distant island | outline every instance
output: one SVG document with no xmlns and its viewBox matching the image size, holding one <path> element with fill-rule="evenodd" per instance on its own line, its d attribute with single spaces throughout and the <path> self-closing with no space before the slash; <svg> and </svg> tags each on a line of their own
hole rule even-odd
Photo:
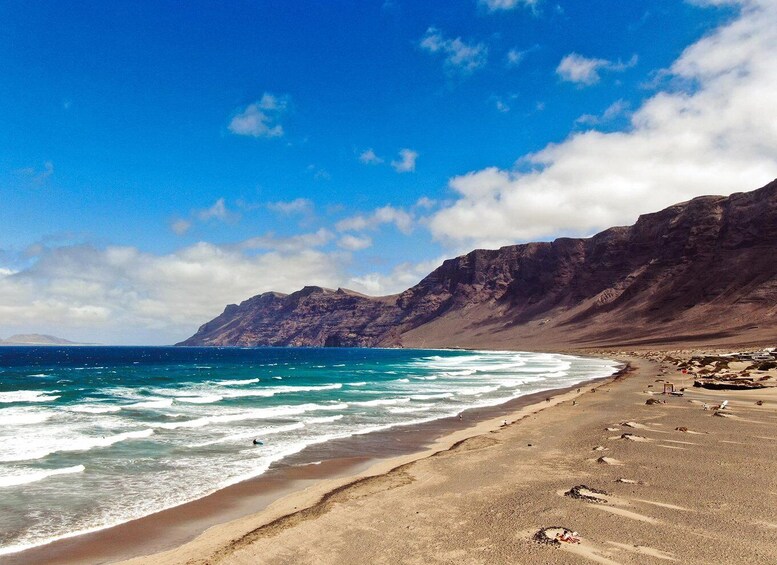
<svg viewBox="0 0 777 565">
<path fill-rule="evenodd" d="M 0 339 L 0 346 L 29 345 L 43 346 L 72 345 L 93 345 L 95 344 L 81 343 L 76 342 L 50 335 L 42 334 L 15 334 L 6 339 Z"/>
</svg>

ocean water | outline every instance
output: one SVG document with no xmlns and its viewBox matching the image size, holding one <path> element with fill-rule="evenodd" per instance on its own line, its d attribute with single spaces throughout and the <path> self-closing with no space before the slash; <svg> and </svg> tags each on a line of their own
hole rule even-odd
<svg viewBox="0 0 777 565">
<path fill-rule="evenodd" d="M 108 527 L 204 496 L 220 488 L 263 473 L 274 463 L 313 444 L 448 417 L 467 409 L 499 404 L 526 394 L 570 385 L 616 372 L 616 362 L 552 354 L 445 350 L 121 347 L 1 347 L 0 352 L 0 556 L 68 536 Z"/>
</svg>

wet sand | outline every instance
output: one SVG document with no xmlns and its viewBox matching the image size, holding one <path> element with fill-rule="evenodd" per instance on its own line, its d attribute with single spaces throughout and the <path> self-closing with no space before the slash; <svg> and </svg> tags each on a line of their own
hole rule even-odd
<svg viewBox="0 0 777 565">
<path fill-rule="evenodd" d="M 212 528 L 191 542 L 166 553 L 136 559 L 128 563 L 252 564 L 257 563 L 760 563 L 777 563 L 777 473 L 777 389 L 729 392 L 688 388 L 682 398 L 659 394 L 660 365 L 643 357 L 629 358 L 635 370 L 627 376 L 576 392 L 558 395 L 541 411 L 537 405 L 514 411 L 505 427 L 494 419 L 447 436 L 424 454 L 386 460 L 353 478 L 322 481 L 273 503 L 261 513 Z M 554 527 L 578 532 L 579 543 L 539 543 L 536 538 L 541 529 Z M 718 404 L 726 398 L 730 405 L 720 414 L 703 408 L 703 404 Z"/>
</svg>

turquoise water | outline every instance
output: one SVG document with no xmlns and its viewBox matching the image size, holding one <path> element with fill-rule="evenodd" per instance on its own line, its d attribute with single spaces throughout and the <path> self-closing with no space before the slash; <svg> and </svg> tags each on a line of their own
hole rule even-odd
<svg viewBox="0 0 777 565">
<path fill-rule="evenodd" d="M 616 362 L 552 354 L 439 350 L 119 347 L 1 347 L 0 352 L 0 555 L 67 536 L 108 527 L 204 496 L 220 488 L 263 473 L 272 464 L 313 444 L 453 416 L 467 409 L 499 404 L 526 394 L 569 385 L 614 373 Z"/>
</svg>

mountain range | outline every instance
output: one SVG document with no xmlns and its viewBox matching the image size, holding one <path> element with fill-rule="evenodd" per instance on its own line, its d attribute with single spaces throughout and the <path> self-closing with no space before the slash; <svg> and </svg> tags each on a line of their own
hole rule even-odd
<svg viewBox="0 0 777 565">
<path fill-rule="evenodd" d="M 560 238 L 553 241 L 511 245 L 495 250 L 480 249 L 446 261 L 416 285 L 397 295 L 372 297 L 347 290 L 309 286 L 291 294 L 268 292 L 229 306 L 180 345 L 430 347 L 534 348 L 539 349 L 666 345 L 758 344 L 777 340 L 777 180 L 757 190 L 725 196 L 703 196 L 640 217 L 633 226 L 611 228 L 588 238 Z"/>
</svg>

